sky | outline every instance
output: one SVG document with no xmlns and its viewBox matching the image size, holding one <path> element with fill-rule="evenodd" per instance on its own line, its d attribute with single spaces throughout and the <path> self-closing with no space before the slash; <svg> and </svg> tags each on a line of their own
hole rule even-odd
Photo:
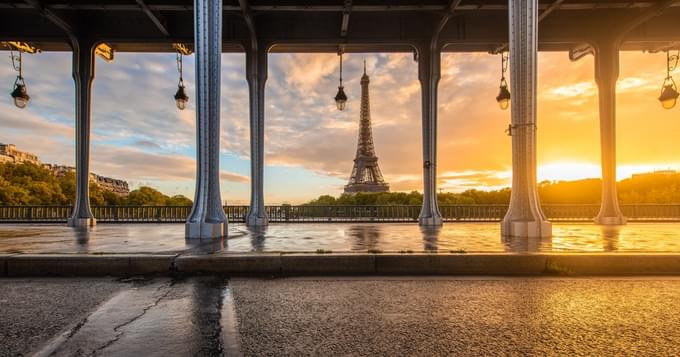
<svg viewBox="0 0 680 357">
<path fill-rule="evenodd" d="M 265 199 L 268 204 L 301 203 L 325 194 L 339 196 L 352 168 L 358 134 L 361 75 L 365 58 L 369 77 L 374 140 L 381 169 L 392 191 L 422 190 L 420 88 L 412 53 L 382 54 L 345 54 L 343 69 L 345 91 L 349 98 L 346 111 L 338 112 L 332 99 L 337 90 L 339 60 L 336 54 L 270 54 L 265 109 Z M 97 58 L 92 107 L 91 171 L 101 175 L 124 179 L 134 188 L 147 184 L 169 195 L 182 194 L 193 199 L 195 170 L 194 55 L 184 58 L 184 76 L 190 103 L 185 111 L 176 110 L 173 98 L 178 78 L 174 54 L 117 53 L 112 64 Z M 500 74 L 500 57 L 483 53 L 447 53 L 442 55 L 442 76 L 439 87 L 438 182 L 443 192 L 458 192 L 468 189 L 496 189 L 511 185 L 511 140 L 504 132 L 510 120 L 510 111 L 501 111 L 495 102 Z M 600 177 L 600 162 L 597 88 L 594 82 L 592 55 L 571 63 L 566 52 L 540 52 L 538 68 L 538 180 L 566 180 Z M 7 95 L 0 95 L 0 142 L 17 144 L 18 149 L 37 154 L 43 162 L 74 165 L 74 96 L 70 53 L 56 51 L 24 56 L 24 75 L 31 100 L 26 110 L 15 109 L 9 96 L 16 76 L 7 52 L 0 52 L 0 83 L 4 83 Z M 665 73 L 665 53 L 622 52 L 617 102 L 617 178 L 622 179 L 636 173 L 664 169 L 680 170 L 680 107 L 664 111 L 657 100 Z M 221 195 L 230 204 L 248 204 L 250 194 L 248 101 L 244 54 L 222 55 L 221 119 Z"/>
</svg>

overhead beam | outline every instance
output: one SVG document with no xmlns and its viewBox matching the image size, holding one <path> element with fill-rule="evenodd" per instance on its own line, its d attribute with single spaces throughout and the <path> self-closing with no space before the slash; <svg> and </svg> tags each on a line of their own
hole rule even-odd
<svg viewBox="0 0 680 357">
<path fill-rule="evenodd" d="M 611 43 L 615 43 L 617 48 L 620 47 L 621 43 L 626 34 L 657 16 L 661 15 L 664 11 L 680 2 L 679 0 L 666 0 L 658 2 L 655 6 L 648 9 L 641 14 L 626 22 L 621 28 L 616 36 Z M 569 50 L 569 59 L 572 61 L 577 61 L 589 54 L 595 55 L 595 49 L 589 44 L 583 43 Z"/>
<path fill-rule="evenodd" d="M 142 0 L 135 0 L 141 9 L 163 35 L 170 38 L 170 33 L 167 27 L 159 16 L 155 14 L 153 10 Z"/>
<path fill-rule="evenodd" d="M 251 37 L 251 41 L 256 41 L 257 37 L 256 31 L 255 24 L 251 11 L 248 0 L 239 0 L 240 10 L 247 26 Z"/>
<path fill-rule="evenodd" d="M 664 52 L 670 50 L 680 49 L 680 41 L 672 41 L 674 42 L 669 42 L 664 44 L 658 45 L 647 50 L 647 52 L 651 53 Z"/>
<path fill-rule="evenodd" d="M 348 33 L 348 31 L 350 15 L 352 8 L 352 0 L 345 0 L 344 3 L 344 7 L 342 16 L 341 29 L 341 37 L 346 37 Z"/>
<path fill-rule="evenodd" d="M 546 9 L 542 11 L 538 18 L 539 23 L 554 11 L 560 8 L 565 0 L 555 0 L 554 2 L 549 5 Z"/>
<path fill-rule="evenodd" d="M 72 44 L 76 44 L 77 40 L 73 27 L 65 20 L 59 16 L 50 9 L 44 6 L 40 1 L 36 0 L 24 0 L 30 7 L 40 12 L 42 16 L 43 16 L 64 31 L 69 40 Z"/>
<path fill-rule="evenodd" d="M 680 5 L 680 0 L 662 0 L 664 1 L 659 1 L 653 6 L 646 10 L 641 14 L 635 17 L 622 26 L 616 39 L 616 42 L 622 42 L 623 38 L 626 34 L 650 20 L 660 15 L 669 8 L 673 6 Z"/>
<path fill-rule="evenodd" d="M 658 2 L 649 0 L 645 1 L 617 2 L 613 3 L 601 2 L 583 2 L 562 4 L 558 9 L 562 10 L 627 9 L 641 9 L 655 7 Z M 139 11 L 139 6 L 128 4 L 105 3 L 99 4 L 95 3 L 85 4 L 63 2 L 47 4 L 46 8 L 53 10 L 129 11 Z M 352 12 L 395 12 L 406 11 L 410 12 L 417 11 L 423 12 L 446 11 L 446 6 L 438 5 L 353 5 Z M 250 7 L 252 11 L 285 12 L 289 11 L 302 12 L 341 12 L 345 9 L 343 5 L 255 5 Z M 457 7 L 457 11 L 507 11 L 507 5 L 501 4 L 462 4 Z M 193 5 L 180 5 L 172 3 L 147 4 L 152 11 L 193 11 Z M 31 7 L 21 2 L 0 3 L 0 9 L 25 9 Z M 242 7 L 238 6 L 223 5 L 223 11 L 240 11 Z M 552 4 L 540 4 L 539 9 L 544 11 L 551 7 Z M 680 6 L 680 4 L 675 4 L 671 6 Z"/>
<path fill-rule="evenodd" d="M 448 7 L 447 5 L 447 10 L 448 10 L 450 14 L 452 14 L 458 10 L 462 1 L 463 0 L 451 0 L 449 3 Z"/>
</svg>

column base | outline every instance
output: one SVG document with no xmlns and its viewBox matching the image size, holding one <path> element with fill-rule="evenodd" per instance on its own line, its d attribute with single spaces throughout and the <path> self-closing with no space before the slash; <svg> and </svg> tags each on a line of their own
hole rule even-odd
<svg viewBox="0 0 680 357">
<path fill-rule="evenodd" d="M 249 226 L 267 226 L 269 222 L 268 218 L 267 216 L 261 217 L 263 216 L 251 215 L 249 214 L 246 218 L 246 225 Z"/>
<path fill-rule="evenodd" d="M 501 221 L 501 235 L 504 237 L 514 237 L 537 238 L 547 238 L 552 236 L 552 226 L 551 222 L 545 221 Z"/>
<path fill-rule="evenodd" d="M 227 222 L 212 223 L 204 222 L 195 223 L 191 222 L 185 223 L 185 235 L 187 239 L 209 239 L 226 237 L 228 232 L 227 227 L 228 226 Z"/>
<path fill-rule="evenodd" d="M 443 220 L 441 216 L 439 215 L 435 215 L 437 216 L 422 217 L 422 216 L 418 218 L 419 225 L 422 226 L 442 226 L 443 224 Z"/>
<path fill-rule="evenodd" d="M 92 227 L 96 225 L 96 219 L 94 218 L 69 218 L 67 222 L 67 225 L 71 227 Z"/>
<path fill-rule="evenodd" d="M 625 225 L 627 222 L 627 218 L 621 215 L 622 216 L 612 216 L 608 217 L 602 216 L 598 216 L 594 218 L 594 223 L 597 225 L 613 225 L 611 226 L 620 225 Z"/>
</svg>

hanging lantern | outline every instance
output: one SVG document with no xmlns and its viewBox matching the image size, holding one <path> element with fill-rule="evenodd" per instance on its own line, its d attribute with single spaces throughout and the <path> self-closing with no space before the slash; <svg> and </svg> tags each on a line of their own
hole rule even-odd
<svg viewBox="0 0 680 357">
<path fill-rule="evenodd" d="M 667 75 L 662 85 L 661 93 L 658 99 L 664 109 L 671 109 L 675 107 L 677 100 L 680 95 L 677 90 L 676 85 L 670 73 L 677 67 L 679 55 L 670 55 L 669 51 L 666 51 L 667 55 Z"/>
<path fill-rule="evenodd" d="M 508 60 L 507 53 L 503 52 L 501 55 L 502 60 L 501 77 L 499 89 L 499 93 L 496 98 L 497 103 L 498 103 L 501 110 L 507 110 L 510 104 L 511 96 L 505 76 L 507 69 L 508 64 Z"/>
<path fill-rule="evenodd" d="M 344 91 L 344 88 L 342 84 L 342 62 L 343 52 L 341 49 L 338 53 L 340 57 L 340 71 L 338 91 L 335 97 L 334 98 L 337 108 L 339 111 L 343 111 L 345 109 L 347 100 L 348 99 Z"/>
<path fill-rule="evenodd" d="M 184 110 L 186 107 L 189 99 L 185 92 L 185 88 L 183 83 L 181 81 L 178 86 L 178 90 L 174 96 L 175 102 L 176 100 L 176 105 L 179 110 Z"/>
<path fill-rule="evenodd" d="M 342 86 L 338 86 L 338 91 L 335 97 L 334 98 L 338 110 L 342 111 L 344 110 L 346 106 L 347 98 L 346 94 L 344 92 L 344 87 Z"/>
<path fill-rule="evenodd" d="M 13 100 L 16 107 L 21 109 L 25 108 L 28 104 L 30 97 L 27 92 L 26 86 L 22 77 L 18 76 L 16 80 L 14 85 L 14 89 L 11 94 Z"/>
<path fill-rule="evenodd" d="M 30 96 L 28 94 L 25 82 L 23 77 L 22 66 L 22 52 L 19 50 L 18 55 L 14 55 L 10 47 L 10 55 L 14 69 L 18 72 L 14 85 L 13 91 L 11 92 L 11 96 L 13 100 L 16 107 L 21 109 L 25 108 L 30 100 Z"/>
<path fill-rule="evenodd" d="M 179 73 L 179 77 L 178 88 L 174 96 L 177 108 L 180 110 L 184 110 L 186 108 L 189 98 L 185 91 L 185 86 L 183 80 L 183 69 L 182 54 L 178 52 L 177 55 L 177 68 Z"/>
<path fill-rule="evenodd" d="M 498 102 L 500 109 L 505 110 L 507 110 L 510 104 L 511 95 L 509 90 L 508 89 L 507 83 L 504 78 L 502 78 L 500 87 L 499 88 L 499 93 L 496 98 L 497 103 Z"/>
</svg>

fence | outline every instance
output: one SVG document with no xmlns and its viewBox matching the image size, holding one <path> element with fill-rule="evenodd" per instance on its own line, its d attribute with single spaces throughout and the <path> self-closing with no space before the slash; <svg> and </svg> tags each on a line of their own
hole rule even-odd
<svg viewBox="0 0 680 357">
<path fill-rule="evenodd" d="M 416 222 L 420 211 L 420 206 L 379 205 L 375 206 L 305 206 L 280 205 L 265 207 L 271 222 Z M 191 207 L 179 206 L 93 206 L 93 213 L 98 222 L 131 223 L 143 222 L 158 223 L 183 223 L 190 212 Z M 0 222 L 9 223 L 55 223 L 66 222 L 71 213 L 72 206 L 0 206 Z M 439 208 L 446 222 L 492 222 L 501 221 L 507 210 L 507 205 L 446 205 Z M 628 204 L 621 206 L 624 215 L 631 221 L 680 221 L 680 204 Z M 545 204 L 542 209 L 551 221 L 590 221 L 597 215 L 600 205 Z M 249 206 L 225 206 L 224 210 L 230 222 L 244 222 Z"/>
</svg>

